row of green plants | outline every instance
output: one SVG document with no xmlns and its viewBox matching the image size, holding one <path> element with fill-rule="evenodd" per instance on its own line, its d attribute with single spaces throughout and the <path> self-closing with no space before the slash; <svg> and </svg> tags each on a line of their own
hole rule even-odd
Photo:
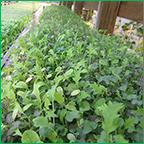
<svg viewBox="0 0 144 144">
<path fill-rule="evenodd" d="M 24 28 L 28 27 L 28 25 L 32 17 L 32 14 L 30 14 L 18 20 L 12 20 L 14 19 L 8 20 L 3 20 L 2 18 L 1 23 L 1 59 L 2 59 L 4 55 L 10 47 L 15 41 L 16 39 L 24 29 Z"/>
<path fill-rule="evenodd" d="M 45 8 L 40 18 L 40 25 L 35 26 L 33 31 L 20 39 L 17 43 L 18 49 L 14 48 L 10 54 L 14 54 L 12 59 L 13 63 L 9 68 L 4 68 L 2 71 L 8 75 L 2 79 L 1 86 L 1 131 L 1 136 L 2 142 L 35 143 L 116 143 L 143 143 L 143 62 L 140 56 L 127 50 L 126 44 L 121 41 L 119 36 L 101 35 L 97 30 L 95 33 L 86 25 L 82 19 L 66 7 L 53 5 Z"/>
</svg>

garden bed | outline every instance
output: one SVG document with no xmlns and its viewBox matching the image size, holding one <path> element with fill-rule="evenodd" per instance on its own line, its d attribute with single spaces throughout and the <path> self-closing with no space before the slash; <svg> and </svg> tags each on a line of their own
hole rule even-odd
<svg viewBox="0 0 144 144">
<path fill-rule="evenodd" d="M 38 143 L 42 142 L 47 143 L 64 143 L 75 142 L 86 143 L 90 142 L 105 143 L 113 142 L 118 143 L 139 142 L 143 143 L 143 104 L 142 100 L 143 96 L 143 62 L 141 57 L 127 50 L 126 44 L 122 42 L 119 37 L 102 35 L 97 31 L 95 33 L 74 13 L 67 8 L 59 6 L 51 6 L 44 9 L 40 19 L 40 25 L 35 26 L 33 31 L 20 39 L 17 45 L 20 50 L 14 48 L 13 51 L 14 56 L 12 60 L 13 62 L 9 68 L 5 68 L 4 73 L 8 75 L 2 79 L 1 86 L 2 91 L 1 98 L 2 105 L 1 112 L 1 116 L 2 142 L 9 142 Z"/>
<path fill-rule="evenodd" d="M 1 63 L 1 68 L 2 68 L 4 64 L 8 57 L 9 52 L 11 51 L 11 47 L 13 47 L 12 44 L 15 43 L 15 39 L 17 38 L 17 39 L 16 42 L 18 39 L 17 37 L 19 36 L 21 32 L 26 30 L 27 32 L 27 28 L 29 28 L 30 21 L 32 18 L 33 17 L 32 14 L 30 14 L 18 20 L 2 20 L 1 25 L 1 60 L 2 58 Z M 43 12 L 42 11 L 43 7 L 41 6 L 37 11 L 35 15 L 37 16 L 37 20 L 38 18 L 39 14 L 40 15 L 39 11 Z M 26 28 L 25 29 L 25 30 L 22 29 Z"/>
</svg>

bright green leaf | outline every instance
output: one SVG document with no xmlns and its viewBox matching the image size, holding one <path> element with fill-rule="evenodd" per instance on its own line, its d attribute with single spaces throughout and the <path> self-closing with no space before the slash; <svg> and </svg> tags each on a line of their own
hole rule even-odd
<svg viewBox="0 0 144 144">
<path fill-rule="evenodd" d="M 28 104 L 23 107 L 23 111 L 25 111 L 34 104 L 30 103 Z"/>
<path fill-rule="evenodd" d="M 129 143 L 129 141 L 124 139 L 122 135 L 118 134 L 119 135 L 114 135 L 115 143 Z"/>
<path fill-rule="evenodd" d="M 32 94 L 34 94 L 36 97 L 38 102 L 41 103 L 40 93 L 38 87 L 38 86 L 35 82 L 34 85 L 34 86 Z"/>
<path fill-rule="evenodd" d="M 70 143 L 75 142 L 76 138 L 75 137 L 72 133 L 68 133 L 67 136 L 67 137 L 70 141 Z"/>
<path fill-rule="evenodd" d="M 18 82 L 15 86 L 15 88 L 21 88 L 28 89 L 28 87 L 26 83 L 22 81 Z"/>
<path fill-rule="evenodd" d="M 73 96 L 78 95 L 80 92 L 79 88 L 78 90 L 74 90 L 71 94 Z"/>
<path fill-rule="evenodd" d="M 69 110 L 76 110 L 76 107 L 73 105 L 68 103 L 65 107 Z"/>
<path fill-rule="evenodd" d="M 22 143 L 35 143 L 40 142 L 40 139 L 38 135 L 35 131 L 31 130 L 27 130 L 23 133 L 22 138 Z"/>
<path fill-rule="evenodd" d="M 63 119 L 64 115 L 65 116 L 67 112 L 66 108 L 65 110 L 64 108 L 60 114 L 60 119 L 63 124 L 64 124 Z"/>
<path fill-rule="evenodd" d="M 36 127 L 49 126 L 48 120 L 47 117 L 40 116 L 35 118 L 32 120 L 34 123 L 35 128 Z"/>
<path fill-rule="evenodd" d="M 78 111 L 76 110 L 69 112 L 66 114 L 66 117 L 67 121 L 72 122 L 74 118 L 79 118 L 79 116 L 80 116 Z"/>
<path fill-rule="evenodd" d="M 82 112 L 90 110 L 90 105 L 87 101 L 83 101 L 82 103 L 81 101 L 80 108 L 81 113 Z"/>
</svg>

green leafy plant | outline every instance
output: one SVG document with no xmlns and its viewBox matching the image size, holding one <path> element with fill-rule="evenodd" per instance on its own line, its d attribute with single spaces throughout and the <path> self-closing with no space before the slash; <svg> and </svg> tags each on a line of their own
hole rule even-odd
<svg viewBox="0 0 144 144">
<path fill-rule="evenodd" d="M 87 143 L 91 142 L 96 143 L 104 142 L 109 143 L 119 142 L 123 143 L 134 142 L 143 142 L 142 136 L 143 126 L 142 112 L 143 110 L 142 103 L 143 93 L 143 62 L 140 56 L 127 50 L 126 44 L 117 37 L 101 34 L 97 31 L 94 33 L 75 13 L 64 7 L 54 5 L 45 8 L 40 18 L 40 25 L 35 26 L 35 30 L 20 39 L 17 45 L 20 49 L 13 48 L 12 52 L 14 55 L 11 66 L 2 70 L 6 75 L 2 80 L 1 84 L 2 120 L 1 126 L 2 130 L 2 142 L 20 142 L 64 143 L 83 142 Z"/>
</svg>

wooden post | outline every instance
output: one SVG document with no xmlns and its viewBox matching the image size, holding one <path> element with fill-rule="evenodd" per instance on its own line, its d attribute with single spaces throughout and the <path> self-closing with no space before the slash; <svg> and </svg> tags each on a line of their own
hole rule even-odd
<svg viewBox="0 0 144 144">
<path fill-rule="evenodd" d="M 68 1 L 66 1 L 66 8 L 68 4 Z"/>
<path fill-rule="evenodd" d="M 59 1 L 59 5 L 63 6 L 62 5 L 62 1 Z"/>
<path fill-rule="evenodd" d="M 66 1 L 63 1 L 63 6 L 66 6 Z"/>
<path fill-rule="evenodd" d="M 100 31 L 100 29 L 107 30 L 106 34 L 111 34 L 112 36 L 113 32 L 113 31 L 115 23 L 118 13 L 120 5 L 120 1 L 101 1 L 101 5 L 100 3 L 98 10 L 98 15 L 96 25 L 96 29 L 97 27 Z"/>
<path fill-rule="evenodd" d="M 70 10 L 71 9 L 73 2 L 74 1 L 67 1 L 67 6 Z"/>
<path fill-rule="evenodd" d="M 73 10 L 72 10 L 74 13 L 75 9 L 75 0 L 73 3 Z"/>
<path fill-rule="evenodd" d="M 81 14 L 82 14 L 83 5 L 83 1 L 75 1 L 75 11 L 78 15 Z"/>
</svg>

